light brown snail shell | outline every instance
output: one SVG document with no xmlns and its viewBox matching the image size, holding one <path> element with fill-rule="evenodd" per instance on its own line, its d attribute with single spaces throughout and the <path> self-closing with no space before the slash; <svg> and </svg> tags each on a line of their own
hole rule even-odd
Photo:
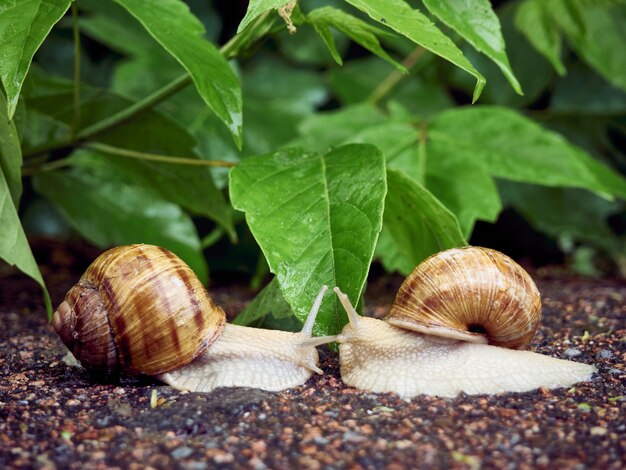
<svg viewBox="0 0 626 470">
<path fill-rule="evenodd" d="M 446 250 L 428 258 L 416 267 L 403 283 L 385 320 L 395 326 L 417 332 L 475 343 L 488 343 L 492 345 L 515 349 L 522 348 L 530 342 L 539 325 L 541 314 L 541 301 L 539 291 L 529 274 L 511 258 L 495 250 L 481 247 L 468 246 Z"/>
<path fill-rule="evenodd" d="M 202 353 L 219 337 L 225 322 L 225 315 L 222 309 L 214 303 L 200 281 L 188 266 L 167 249 L 150 245 L 129 245 L 114 248 L 103 253 L 90 265 L 77 284 L 72 287 L 54 314 L 52 325 L 70 351 L 85 368 L 100 376 L 111 377 L 120 373 L 153 375 L 170 371 L 190 362 Z"/>
</svg>

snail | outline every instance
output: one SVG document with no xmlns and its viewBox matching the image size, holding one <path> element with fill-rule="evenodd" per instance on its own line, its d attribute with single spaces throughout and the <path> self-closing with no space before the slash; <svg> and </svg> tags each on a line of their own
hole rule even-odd
<svg viewBox="0 0 626 470">
<path fill-rule="evenodd" d="M 374 392 L 394 392 L 407 398 L 423 394 L 453 397 L 462 392 L 469 394 L 493 394 L 503 392 L 523 392 L 541 387 L 554 388 L 588 380 L 595 370 L 594 366 L 559 359 L 520 349 L 529 343 L 538 327 L 541 313 L 540 295 L 530 275 L 509 257 L 495 250 L 471 246 L 447 250 L 434 255 L 419 264 L 403 283 L 389 312 L 383 320 L 359 316 L 346 296 L 336 286 L 335 290 L 348 315 L 349 322 L 338 336 L 341 377 L 347 385 Z"/>
<path fill-rule="evenodd" d="M 324 337 L 312 337 L 313 326 L 327 286 L 321 289 L 301 331 L 296 333 L 255 328 L 226 324 L 224 311 L 213 302 L 205 288 L 189 267 L 173 253 L 161 247 L 140 244 L 116 247 L 101 254 L 87 269 L 77 284 L 71 288 L 53 316 L 52 326 L 73 355 L 88 370 L 98 377 L 113 378 L 122 372 L 132 375 L 143 374 L 153 376 L 177 389 L 206 392 L 221 386 L 245 386 L 277 391 L 303 384 L 314 372 L 321 374 L 315 345 L 329 341 Z"/>
</svg>

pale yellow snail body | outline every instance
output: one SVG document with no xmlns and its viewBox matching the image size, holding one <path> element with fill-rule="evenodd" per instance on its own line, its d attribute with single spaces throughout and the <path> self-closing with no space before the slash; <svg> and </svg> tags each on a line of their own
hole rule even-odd
<svg viewBox="0 0 626 470">
<path fill-rule="evenodd" d="M 356 312 L 345 295 L 335 288 L 350 320 L 338 337 L 342 380 L 348 385 L 374 392 L 395 392 L 404 397 L 426 394 L 451 397 L 463 392 L 467 394 L 491 394 L 503 392 L 523 392 L 541 387 L 552 388 L 566 386 L 589 379 L 595 370 L 592 366 L 510 348 L 523 348 L 532 338 L 539 324 L 541 309 L 539 293 L 529 274 L 508 257 L 494 250 L 476 247 L 467 247 L 444 251 L 432 256 L 419 265 L 403 283 L 389 312 L 384 320 L 360 317 Z"/>
<path fill-rule="evenodd" d="M 212 301 L 204 287 L 189 267 L 175 255 L 166 249 L 150 245 L 131 245 L 114 248 L 100 255 L 89 267 L 79 281 L 68 293 L 54 315 L 52 325 L 70 351 L 83 366 L 94 374 L 103 378 L 113 377 L 121 373 L 151 375 L 178 389 L 206 392 L 222 386 L 245 386 L 277 391 L 303 384 L 314 372 L 319 373 L 316 345 L 325 342 L 325 338 L 312 338 L 312 327 L 326 288 L 318 295 L 302 331 L 295 333 L 245 327 L 227 324 L 223 310 Z"/>
</svg>

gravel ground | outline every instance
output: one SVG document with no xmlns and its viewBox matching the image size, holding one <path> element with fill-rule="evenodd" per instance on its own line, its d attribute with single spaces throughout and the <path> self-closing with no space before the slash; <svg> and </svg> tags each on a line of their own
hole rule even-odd
<svg viewBox="0 0 626 470">
<path fill-rule="evenodd" d="M 582 279 L 547 269 L 532 272 L 544 297 L 544 318 L 530 349 L 546 354 L 597 365 L 599 371 L 592 381 L 571 388 L 489 396 L 462 396 L 452 399 L 422 396 L 406 401 L 392 394 L 371 394 L 345 387 L 340 380 L 337 358 L 325 349 L 320 352 L 324 375 L 314 377 L 304 385 L 279 394 L 250 389 L 221 389 L 209 394 L 179 392 L 148 378 L 127 378 L 116 384 L 96 384 L 82 370 L 64 363 L 65 348 L 46 322 L 37 286 L 23 277 L 0 272 L 0 468 L 178 468 L 191 470 L 218 467 L 262 468 L 588 468 L 609 469 L 626 468 L 626 285 L 623 281 Z M 85 254 L 52 253 L 44 259 L 56 268 L 43 270 L 56 306 L 83 267 Z M 366 312 L 377 316 L 385 312 L 400 281 L 396 278 L 379 278 L 369 286 Z M 212 289 L 214 295 L 232 317 L 253 295 L 242 287 L 224 286 Z"/>
</svg>

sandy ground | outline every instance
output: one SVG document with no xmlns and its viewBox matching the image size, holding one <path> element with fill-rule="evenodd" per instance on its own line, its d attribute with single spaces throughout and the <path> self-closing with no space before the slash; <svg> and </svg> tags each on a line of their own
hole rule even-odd
<svg viewBox="0 0 626 470">
<path fill-rule="evenodd" d="M 611 469 L 626 468 L 626 285 L 623 281 L 581 279 L 550 270 L 533 272 L 544 299 L 543 323 L 531 345 L 532 350 L 557 357 L 595 364 L 599 369 L 593 380 L 570 388 L 488 396 L 462 396 L 452 399 L 422 396 L 406 401 L 393 394 L 371 394 L 343 386 L 335 354 L 321 350 L 322 376 L 314 376 L 305 385 L 279 393 L 240 388 L 218 390 L 209 394 L 179 392 L 148 378 L 125 378 L 115 385 L 94 382 L 79 368 L 68 366 L 63 360 L 66 350 L 47 323 L 36 284 L 17 275 L 0 275 L 0 468 L 178 468 L 191 470 L 218 467 L 257 468 L 588 468 Z M 371 284 L 367 297 L 367 314 L 381 315 L 392 301 L 399 279 L 382 277 Z M 71 260 L 59 269 L 44 269 L 56 305 L 80 273 Z M 224 286 L 214 289 L 214 295 L 232 317 L 253 295 L 242 287 Z"/>
</svg>

